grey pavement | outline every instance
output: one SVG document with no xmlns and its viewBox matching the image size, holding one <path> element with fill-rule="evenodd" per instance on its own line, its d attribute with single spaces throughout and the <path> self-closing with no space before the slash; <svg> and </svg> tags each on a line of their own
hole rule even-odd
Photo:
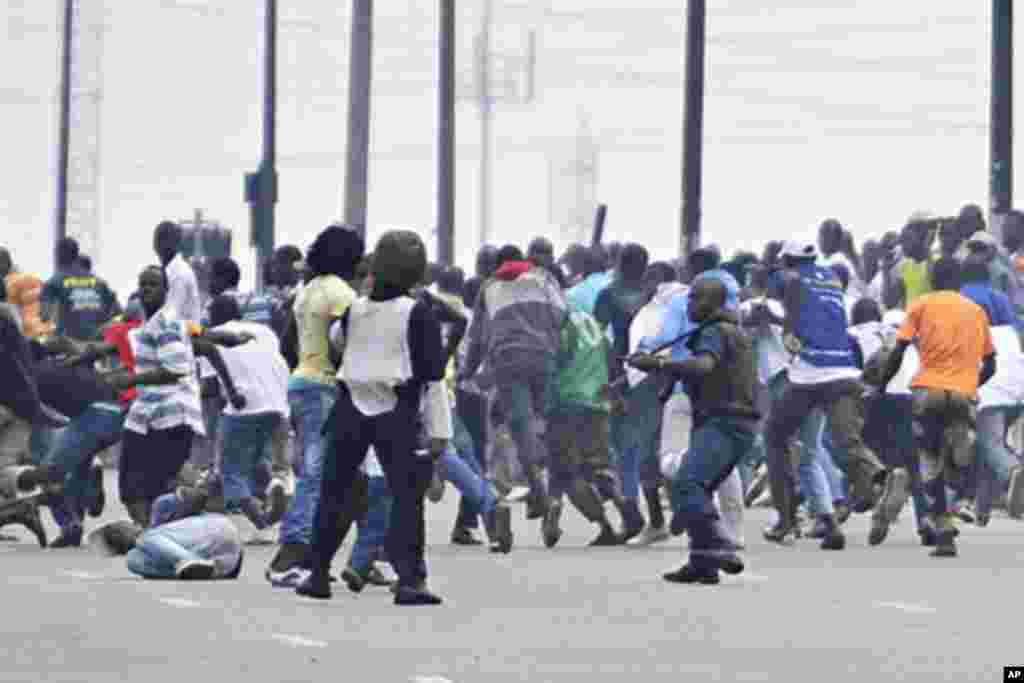
<svg viewBox="0 0 1024 683">
<path fill-rule="evenodd" d="M 493 556 L 479 548 L 457 548 L 447 544 L 457 498 L 450 486 L 442 503 L 428 506 L 429 562 L 432 586 L 447 600 L 440 608 L 393 607 L 387 590 L 370 588 L 355 597 L 339 586 L 330 602 L 314 602 L 268 586 L 261 575 L 273 549 L 249 548 L 241 580 L 209 583 L 151 582 L 132 577 L 122 561 L 101 558 L 84 549 L 41 550 L 20 530 L 21 541 L 0 544 L 0 561 L 5 569 L 0 681 L 274 681 L 357 680 L 378 683 L 471 683 L 497 681 L 1002 681 L 1002 666 L 1024 663 L 1018 605 L 1024 549 L 1021 524 L 998 516 L 987 529 L 964 528 L 959 559 L 935 560 L 918 544 L 908 509 L 882 548 L 866 547 L 867 518 L 851 519 L 847 551 L 826 554 L 806 539 L 790 549 L 768 545 L 759 538 L 767 511 L 751 510 L 746 523 L 748 572 L 717 587 L 670 586 L 659 577 L 682 562 L 680 540 L 646 549 L 583 547 L 593 531 L 574 511 L 566 514 L 566 535 L 556 550 L 543 549 L 536 524 L 525 522 L 521 505 L 514 513 L 517 547 L 510 556 Z M 114 503 L 104 517 L 116 518 L 123 511 Z"/>
</svg>

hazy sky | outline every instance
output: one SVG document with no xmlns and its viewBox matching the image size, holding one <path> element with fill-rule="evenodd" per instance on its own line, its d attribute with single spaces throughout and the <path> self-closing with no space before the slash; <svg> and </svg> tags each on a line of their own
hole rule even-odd
<svg viewBox="0 0 1024 683">
<path fill-rule="evenodd" d="M 729 248 L 758 247 L 769 238 L 812 234 L 822 218 L 836 216 L 861 239 L 898 226 L 916 209 L 950 214 L 966 201 L 987 203 L 990 3 L 937 0 L 760 3 L 710 0 L 708 27 L 704 218 L 705 237 Z M 684 3 L 665 0 L 619 2 L 592 0 L 497 0 L 495 49 L 522 53 L 528 28 L 537 30 L 537 98 L 527 105 L 499 105 L 496 117 L 492 240 L 525 242 L 538 233 L 569 240 L 562 228 L 579 187 L 576 180 L 557 171 L 573 159 L 581 118 L 588 118 L 597 151 L 596 198 L 609 204 L 609 238 L 642 240 L 659 256 L 674 256 L 678 231 L 683 60 Z M 196 207 L 233 228 L 239 246 L 248 240 L 248 211 L 242 197 L 242 176 L 259 162 L 261 113 L 261 4 L 255 0 L 106 0 L 101 141 L 103 241 L 98 267 L 122 292 L 149 261 L 151 228 L 162 218 L 186 218 Z M 279 167 L 282 186 L 278 211 L 279 241 L 304 245 L 342 210 L 349 13 L 319 1 L 281 2 Z M 0 41 L 0 95 L 4 124 L 0 129 L 0 239 L 26 268 L 48 274 L 53 212 L 59 3 L 54 0 L 5 0 L 6 41 Z M 377 1 L 370 207 L 371 237 L 388 225 L 418 227 L 429 236 L 434 219 L 435 61 L 436 3 L 431 0 Z M 480 2 L 460 2 L 458 65 L 466 99 L 458 105 L 457 253 L 468 264 L 477 245 L 478 116 L 468 88 Z"/>
</svg>

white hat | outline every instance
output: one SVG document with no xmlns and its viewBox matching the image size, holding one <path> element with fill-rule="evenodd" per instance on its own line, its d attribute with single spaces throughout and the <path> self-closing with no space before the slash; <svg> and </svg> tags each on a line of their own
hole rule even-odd
<svg viewBox="0 0 1024 683">
<path fill-rule="evenodd" d="M 997 241 L 991 233 L 983 230 L 979 230 L 972 235 L 968 240 L 968 244 L 978 244 L 993 247 L 998 245 Z"/>
<path fill-rule="evenodd" d="M 780 256 L 786 256 L 797 259 L 817 258 L 817 249 L 815 243 L 808 241 L 803 241 L 791 240 L 785 242 L 780 252 Z"/>
</svg>

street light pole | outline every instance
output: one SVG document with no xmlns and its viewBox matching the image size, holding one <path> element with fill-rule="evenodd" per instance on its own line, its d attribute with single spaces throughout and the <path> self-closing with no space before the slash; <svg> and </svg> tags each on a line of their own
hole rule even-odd
<svg viewBox="0 0 1024 683">
<path fill-rule="evenodd" d="M 490 85 L 491 65 L 491 35 L 493 16 L 493 0 L 484 0 L 484 13 L 481 31 L 477 39 L 478 95 L 480 111 L 480 146 L 479 189 L 479 243 L 481 247 L 486 244 L 490 236 L 491 201 L 492 133 L 493 104 Z"/>
<path fill-rule="evenodd" d="M 455 0 L 439 0 L 439 82 L 438 107 L 438 136 L 437 239 L 437 256 L 439 263 L 450 265 L 454 264 L 455 192 L 454 179 L 455 159 Z"/>
<path fill-rule="evenodd" d="M 58 244 L 67 236 L 70 129 L 71 90 L 75 0 L 63 0 L 63 9 L 64 21 L 63 25 L 60 94 L 60 119 L 58 141 L 58 161 L 53 255 L 55 272 L 59 266 L 56 254 Z M 94 258 L 99 256 L 93 253 Z"/>
<path fill-rule="evenodd" d="M 992 0 L 992 53 L 991 76 L 990 131 L 990 222 L 1001 238 L 1001 219 L 1012 207 L 1012 187 L 1013 183 L 1012 168 L 1013 156 L 1012 139 L 1013 125 L 1013 27 L 1012 0 Z"/>
<path fill-rule="evenodd" d="M 703 144 L 704 65 L 705 49 L 705 0 L 687 0 L 685 98 L 683 144 L 682 195 L 679 251 L 682 258 L 686 259 L 700 245 L 701 237 L 702 150 Z"/>
<path fill-rule="evenodd" d="M 345 204 L 344 217 L 345 223 L 359 231 L 365 238 L 367 219 L 368 171 L 372 67 L 372 40 L 373 0 L 353 0 L 353 10 L 351 28 L 347 143 L 346 148 L 347 160 L 345 184 Z"/>
<path fill-rule="evenodd" d="M 255 287 L 257 291 L 262 291 L 265 285 L 265 265 L 272 255 L 275 239 L 275 205 L 277 201 L 278 181 L 276 166 L 276 92 L 277 0 L 265 0 L 264 56 L 263 131 L 262 158 L 257 172 L 246 176 L 246 200 L 250 204 L 251 242 L 256 252 L 255 267 L 256 278 Z"/>
</svg>

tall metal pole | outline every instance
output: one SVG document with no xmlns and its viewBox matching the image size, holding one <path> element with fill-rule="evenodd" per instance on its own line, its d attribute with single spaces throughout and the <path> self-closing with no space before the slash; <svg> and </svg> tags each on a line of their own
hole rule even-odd
<svg viewBox="0 0 1024 683">
<path fill-rule="evenodd" d="M 60 124 L 58 140 L 58 159 L 54 240 L 54 269 L 58 268 L 56 253 L 59 242 L 67 236 L 69 159 L 70 137 L 70 121 L 75 0 L 63 0 L 63 15 L 62 58 L 60 92 Z"/>
<path fill-rule="evenodd" d="M 490 86 L 491 64 L 491 33 L 493 17 L 493 0 L 484 0 L 484 13 L 482 26 L 477 43 L 478 82 L 480 114 L 480 157 L 479 180 L 479 246 L 486 244 L 490 236 L 491 200 L 491 156 L 493 105 Z"/>
<path fill-rule="evenodd" d="M 439 0 L 439 83 L 438 106 L 438 136 L 437 239 L 437 256 L 440 263 L 451 266 L 454 262 L 454 233 L 455 221 L 454 214 L 455 190 L 454 186 L 455 102 L 455 0 Z"/>
<path fill-rule="evenodd" d="M 992 54 L 991 77 L 990 132 L 990 221 L 1001 238 L 1001 217 L 1012 208 L 1012 165 L 1013 159 L 1012 136 L 1013 110 L 1013 31 L 1012 0 L 992 0 Z"/>
<path fill-rule="evenodd" d="M 344 219 L 346 224 L 358 230 L 365 238 L 367 218 L 368 165 L 370 130 L 372 63 L 372 32 L 373 0 L 353 0 L 353 9 L 351 29 L 347 142 L 346 148 L 347 158 L 345 185 L 345 204 Z"/>
<path fill-rule="evenodd" d="M 687 0 L 685 98 L 683 144 L 683 160 L 680 238 L 680 256 L 685 259 L 700 245 L 701 235 L 702 152 L 703 140 L 704 60 L 705 50 L 705 0 Z"/>
<path fill-rule="evenodd" d="M 278 178 L 276 168 L 276 96 L 277 0 L 265 0 L 264 54 L 263 132 L 261 161 L 257 172 L 246 176 L 246 199 L 250 203 L 251 217 L 251 243 L 255 250 L 256 291 L 262 291 L 265 285 L 265 265 L 273 253 L 275 238 L 275 208 L 278 192 Z"/>
</svg>

